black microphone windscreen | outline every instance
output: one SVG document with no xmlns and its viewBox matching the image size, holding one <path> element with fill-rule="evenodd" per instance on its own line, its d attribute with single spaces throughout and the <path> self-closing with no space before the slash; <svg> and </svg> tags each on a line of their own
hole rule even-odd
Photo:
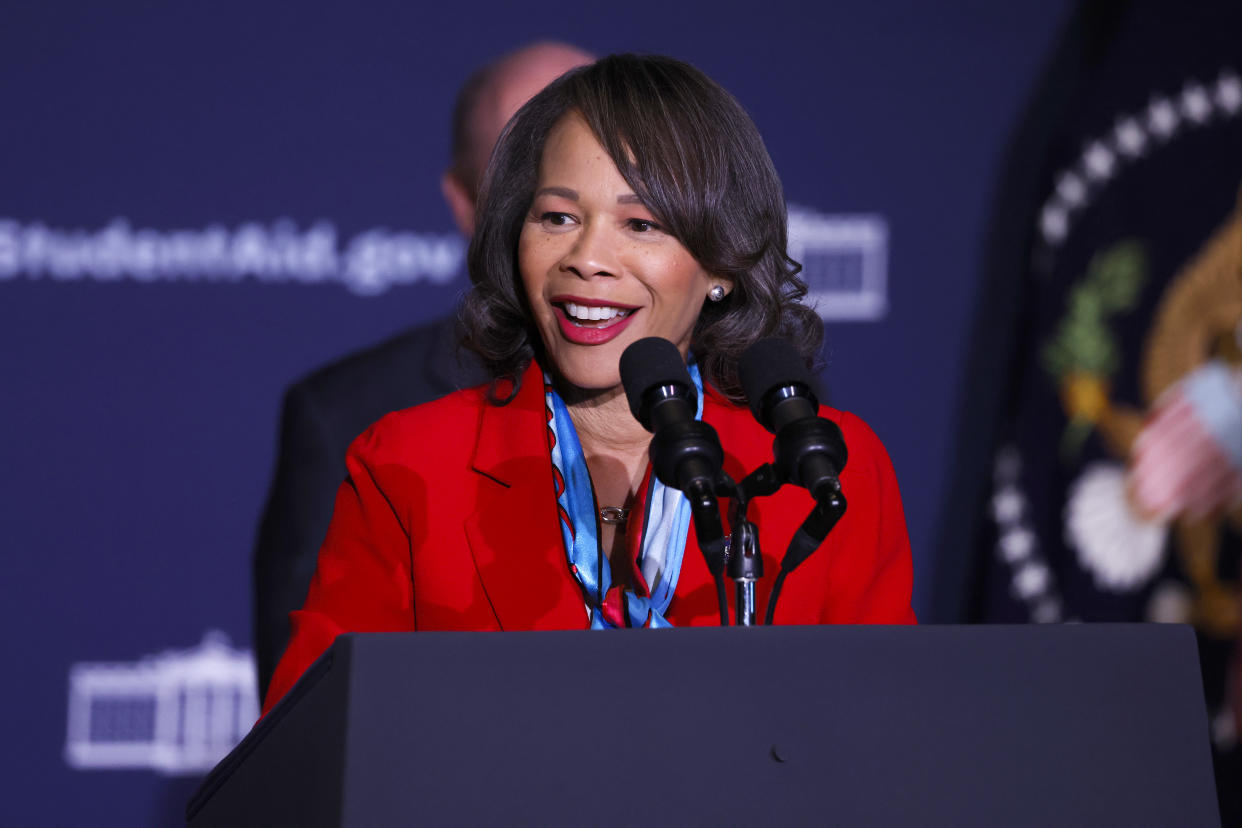
<svg viewBox="0 0 1242 828">
<path fill-rule="evenodd" d="M 643 422 L 642 409 L 644 393 L 653 386 L 678 384 L 687 390 L 687 399 L 697 406 L 693 384 L 680 351 L 668 340 L 657 337 L 648 337 L 636 341 L 625 349 L 620 360 L 620 375 L 631 411 L 636 419 L 649 429 L 649 423 Z"/>
<path fill-rule="evenodd" d="M 813 385 L 802 356 L 788 340 L 777 337 L 769 337 L 756 342 L 745 350 L 739 360 L 739 374 L 741 383 L 753 414 L 761 422 L 765 421 L 762 406 L 766 394 L 775 387 L 800 384 L 809 390 Z"/>
</svg>

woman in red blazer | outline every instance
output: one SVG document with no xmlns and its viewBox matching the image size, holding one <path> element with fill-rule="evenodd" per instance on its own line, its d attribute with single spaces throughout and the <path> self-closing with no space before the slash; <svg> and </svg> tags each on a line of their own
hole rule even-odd
<svg viewBox="0 0 1242 828">
<path fill-rule="evenodd" d="M 614 56 L 566 74 L 520 109 L 497 146 L 484 181 L 468 263 L 475 285 L 461 311 L 467 342 L 497 379 L 491 384 L 385 417 L 352 444 L 347 472 L 304 608 L 292 614 L 293 637 L 268 690 L 266 711 L 339 633 L 349 631 L 566 629 L 719 624 L 717 591 L 699 549 L 685 496 L 654 479 L 648 459 L 649 434 L 630 413 L 618 370 L 621 351 L 637 340 L 655 335 L 673 343 L 690 363 L 702 420 L 715 427 L 725 451 L 724 468 L 735 480 L 772 458 L 772 438 L 743 407 L 737 364 L 740 353 L 761 337 L 776 334 L 794 342 L 810 365 L 823 341 L 821 320 L 799 301 L 806 291 L 786 250 L 785 209 L 780 183 L 753 124 L 729 94 L 694 68 L 666 58 Z M 826 542 L 788 578 L 774 619 L 778 623 L 911 623 L 911 559 L 898 488 L 887 454 L 868 426 L 849 414 L 822 407 L 820 414 L 841 426 L 850 459 L 839 480 L 850 507 Z M 788 486 L 750 506 L 769 574 L 814 502 L 804 489 Z M 757 604 L 765 607 L 771 583 L 759 582 Z"/>
</svg>

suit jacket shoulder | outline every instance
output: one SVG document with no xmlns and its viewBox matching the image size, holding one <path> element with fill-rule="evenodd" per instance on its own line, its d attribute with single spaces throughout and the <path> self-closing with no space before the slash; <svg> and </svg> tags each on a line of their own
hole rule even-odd
<svg viewBox="0 0 1242 828">
<path fill-rule="evenodd" d="M 302 605 L 329 522 L 337 489 L 346 474 L 345 457 L 347 448 L 367 427 L 389 412 L 408 408 L 481 381 L 479 366 L 468 356 L 457 351 L 453 319 L 445 316 L 317 369 L 287 389 L 282 406 L 279 451 L 276 468 L 256 538 L 254 557 L 254 636 L 261 688 L 266 686 L 289 637 L 288 614 Z"/>
<path fill-rule="evenodd" d="M 490 403 L 487 399 L 487 386 L 478 386 L 455 392 L 425 403 L 386 414 L 357 437 L 349 448 L 348 456 L 360 458 L 369 465 L 396 464 L 430 472 L 440 469 L 457 474 L 468 469 L 477 439 L 481 421 Z"/>
<path fill-rule="evenodd" d="M 405 331 L 394 337 L 321 367 L 294 384 L 286 394 L 286 406 L 306 406 L 316 411 L 328 433 L 337 435 L 342 449 L 365 428 L 389 412 L 413 407 L 451 392 L 483 381 L 479 367 L 471 356 L 457 348 L 453 319 L 446 317 Z"/>
</svg>

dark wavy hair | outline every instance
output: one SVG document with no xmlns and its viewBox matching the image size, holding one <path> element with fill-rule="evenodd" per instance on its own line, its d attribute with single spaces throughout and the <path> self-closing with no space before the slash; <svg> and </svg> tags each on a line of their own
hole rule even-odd
<svg viewBox="0 0 1242 828">
<path fill-rule="evenodd" d="M 564 74 L 523 106 L 506 128 L 493 153 L 481 187 L 475 231 L 467 260 L 473 286 L 462 302 L 460 317 L 464 344 L 476 353 L 494 378 L 491 399 L 501 403 L 497 388 L 508 378 L 506 400 L 515 396 L 522 373 L 543 351 L 521 284 L 517 255 L 519 235 L 534 194 L 543 147 L 552 128 L 570 111 L 579 112 L 642 202 L 708 273 L 732 279 L 732 290 L 722 302 L 704 302 L 690 345 L 705 379 L 734 401 L 744 401 L 737 369 L 739 354 L 760 338 L 779 334 L 794 343 L 811 367 L 823 340 L 823 325 L 817 314 L 801 302 L 807 287 L 797 276 L 802 267 L 787 255 L 786 211 L 781 183 L 757 129 L 738 102 L 720 86 L 689 64 L 659 56 L 614 55 Z"/>
</svg>

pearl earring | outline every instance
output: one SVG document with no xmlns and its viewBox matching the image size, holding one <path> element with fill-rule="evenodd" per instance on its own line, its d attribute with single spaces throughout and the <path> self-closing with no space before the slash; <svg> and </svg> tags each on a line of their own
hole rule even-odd
<svg viewBox="0 0 1242 828">
<path fill-rule="evenodd" d="M 708 291 L 708 299 L 713 302 L 719 302 L 723 300 L 726 294 L 725 288 L 721 285 L 717 284 Z"/>
</svg>

